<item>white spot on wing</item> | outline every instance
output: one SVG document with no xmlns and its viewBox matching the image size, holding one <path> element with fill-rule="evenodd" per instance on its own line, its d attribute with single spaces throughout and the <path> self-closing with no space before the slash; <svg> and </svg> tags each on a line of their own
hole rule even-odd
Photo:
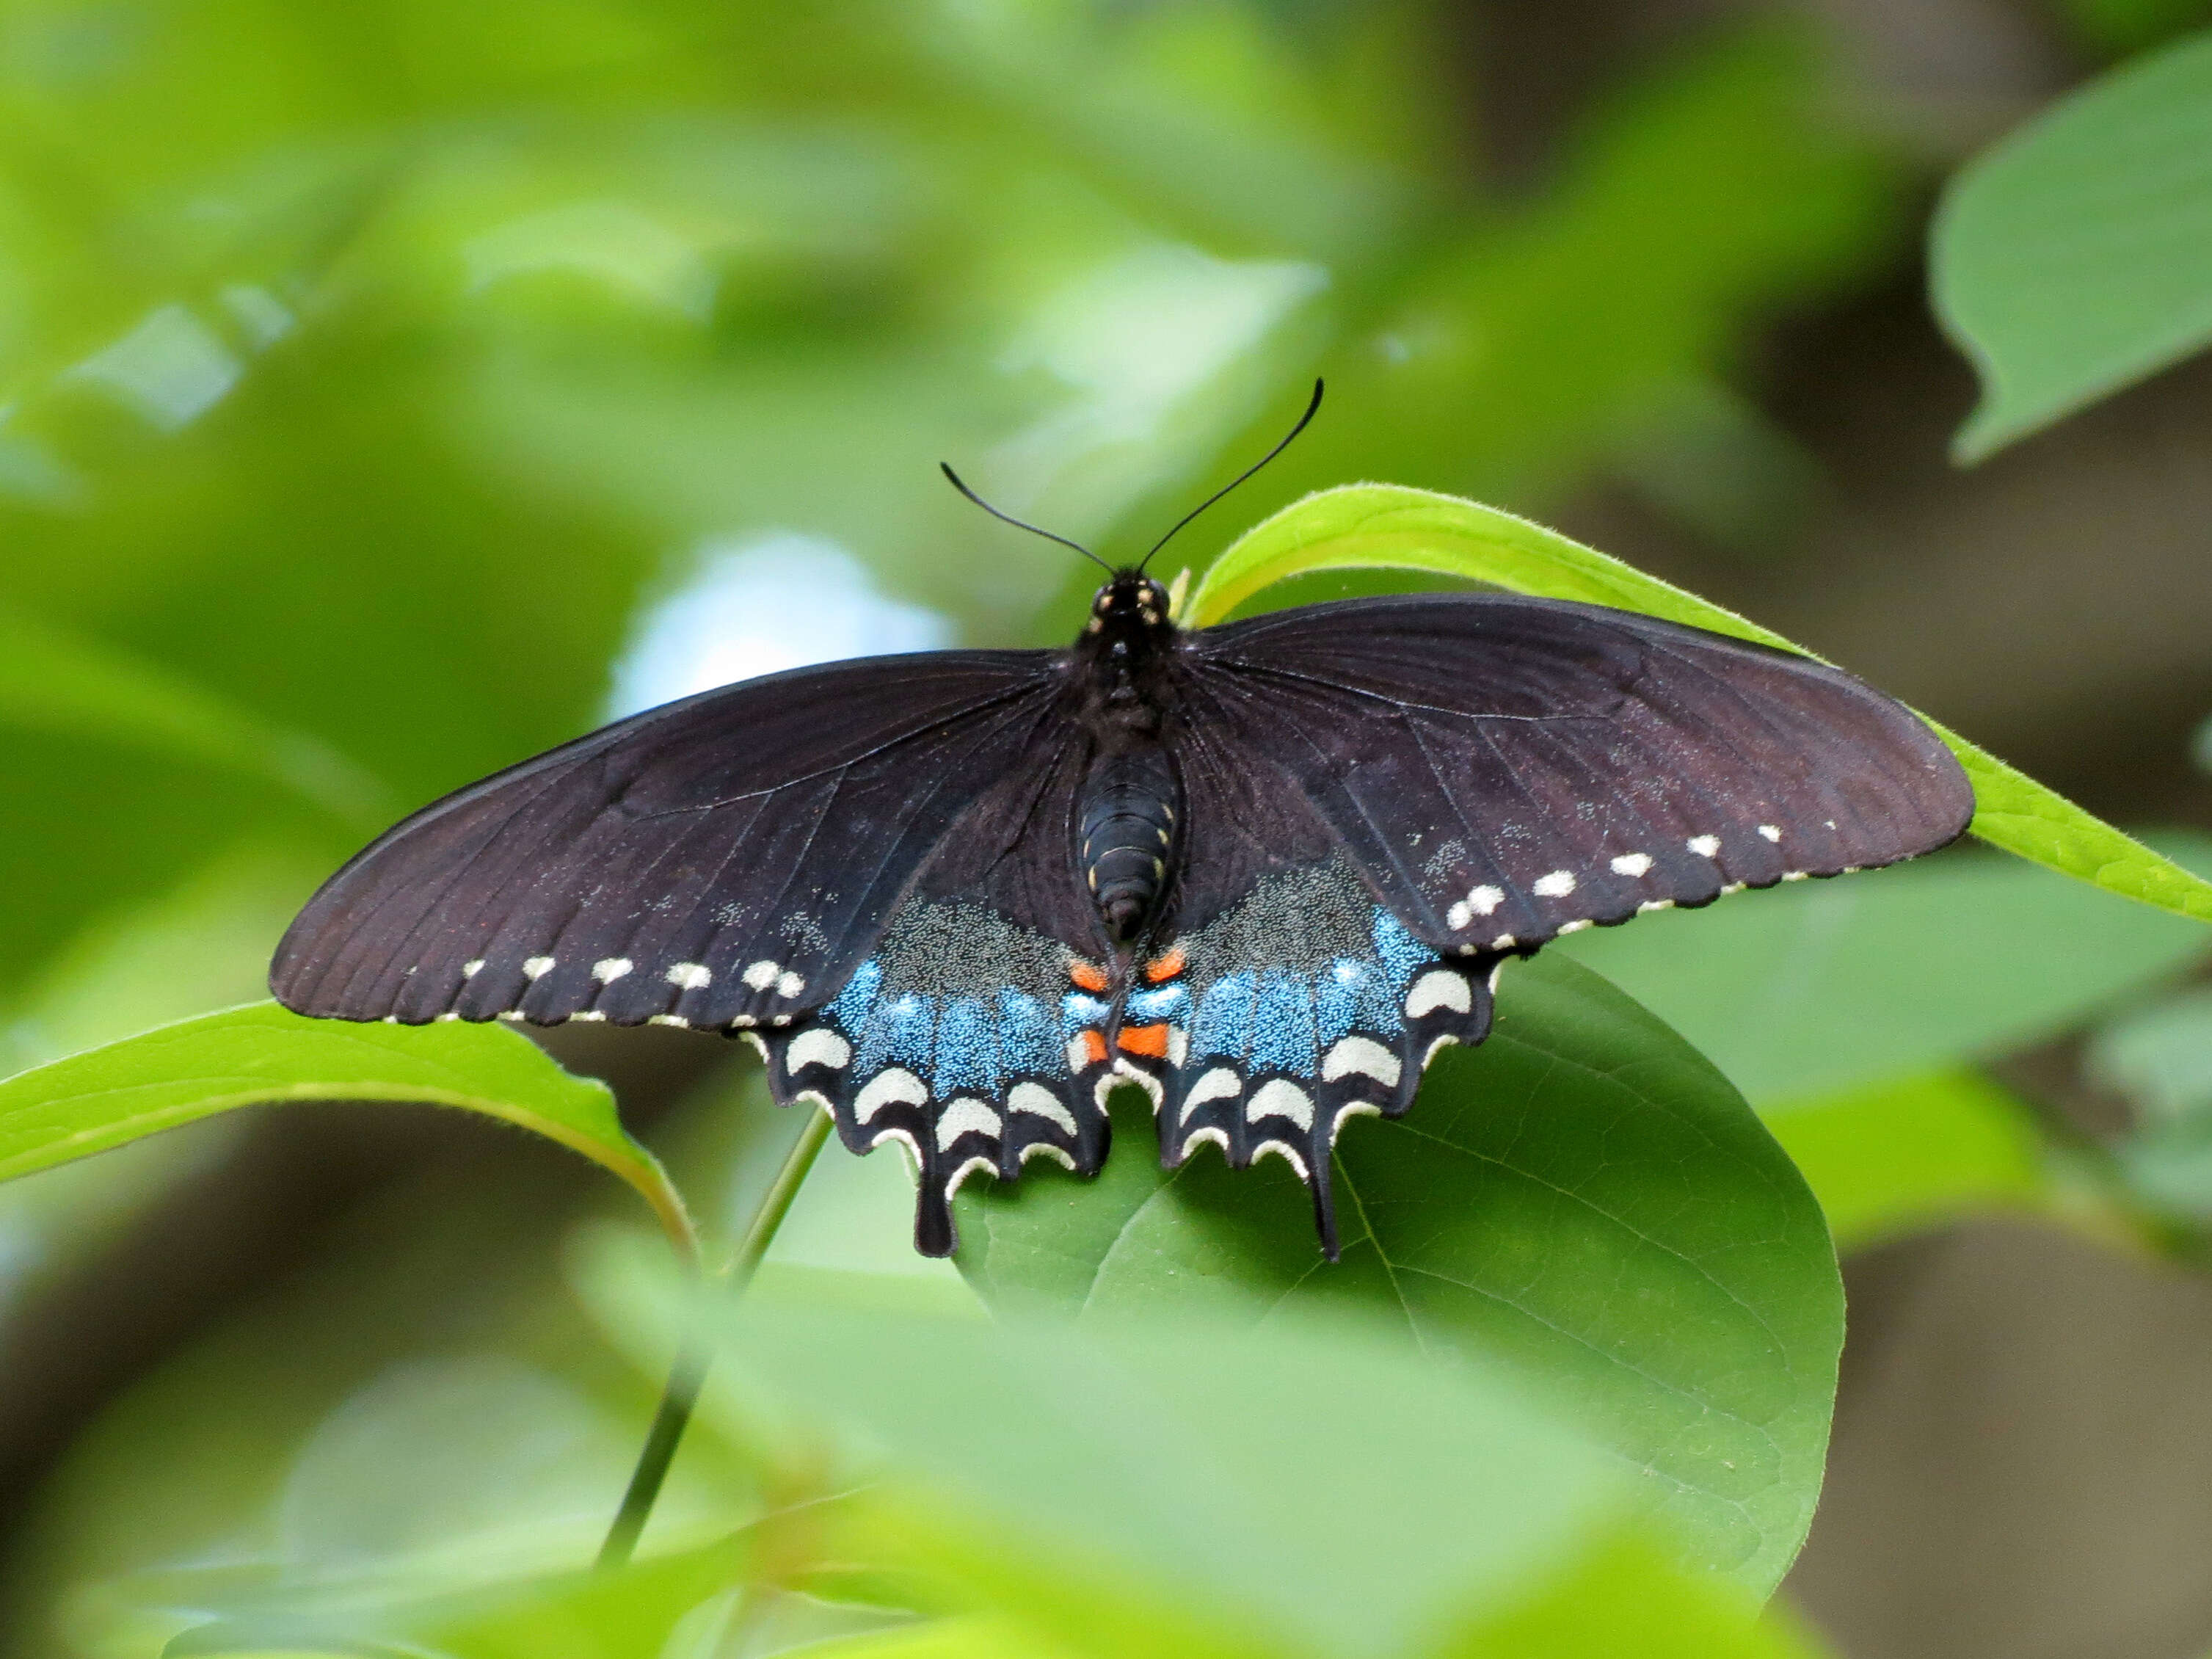
<svg viewBox="0 0 2212 1659">
<path fill-rule="evenodd" d="M 1800 871 L 1785 872 L 1781 878 L 1785 882 L 1801 881 L 1808 878 L 1810 872 Z"/>
<path fill-rule="evenodd" d="M 1355 1116 L 1381 1116 L 1382 1109 L 1373 1102 L 1352 1101 L 1340 1109 L 1330 1127 L 1330 1143 L 1333 1148 L 1346 1121 Z"/>
<path fill-rule="evenodd" d="M 1446 911 L 1446 919 L 1449 927 L 1455 932 L 1464 930 L 1473 919 L 1471 911 L 1464 902 L 1455 902 Z"/>
<path fill-rule="evenodd" d="M 772 960 L 762 959 L 748 964 L 742 973 L 741 977 L 744 983 L 756 991 L 765 990 L 776 981 L 781 971 L 781 965 Z"/>
<path fill-rule="evenodd" d="M 1673 908 L 1675 902 L 1669 899 L 1643 902 L 1638 907 L 1638 914 L 1644 914 Z"/>
<path fill-rule="evenodd" d="M 1001 1133 L 1002 1123 L 999 1115 L 981 1100 L 970 1097 L 962 1097 L 951 1101 L 938 1121 L 936 1134 L 939 1149 L 949 1149 L 963 1133 L 978 1133 L 994 1137 Z"/>
<path fill-rule="evenodd" d="M 777 996 L 788 1000 L 797 999 L 804 993 L 806 982 L 803 976 L 793 971 L 786 971 L 778 977 L 775 986 Z"/>
<path fill-rule="evenodd" d="M 1051 1142 L 1040 1140 L 1030 1142 L 1024 1146 L 1019 1155 L 1019 1162 L 1024 1165 L 1033 1158 L 1040 1156 L 1048 1157 L 1072 1172 L 1077 1170 L 1076 1159 L 1070 1152 Z"/>
<path fill-rule="evenodd" d="M 912 1073 L 898 1067 L 890 1067 L 879 1073 L 863 1087 L 854 1102 L 853 1109 L 856 1122 L 866 1123 L 889 1103 L 921 1105 L 928 1099 L 928 1091 L 920 1079 Z"/>
<path fill-rule="evenodd" d="M 1710 835 L 1701 835 L 1689 839 L 1686 843 L 1687 849 L 1696 854 L 1709 859 L 1716 858 L 1720 851 L 1720 842 L 1717 836 Z"/>
<path fill-rule="evenodd" d="M 851 1060 L 851 1047 L 845 1038 L 834 1031 L 817 1025 L 803 1031 L 791 1041 L 785 1054 L 787 1071 L 795 1072 L 804 1066 L 818 1065 L 842 1071 Z"/>
<path fill-rule="evenodd" d="M 1464 1014 L 1471 1009 L 1471 994 L 1466 981 L 1459 974 L 1443 969 L 1431 969 L 1414 982 L 1405 1000 L 1405 1013 L 1410 1018 L 1419 1018 L 1445 1006 Z"/>
<path fill-rule="evenodd" d="M 1540 897 L 1562 897 L 1572 893 L 1577 888 L 1577 878 L 1571 872 L 1563 869 L 1552 872 L 1538 878 L 1532 885 L 1532 890 Z"/>
<path fill-rule="evenodd" d="M 1150 1097 L 1152 1109 L 1157 1115 L 1164 1102 L 1164 1087 L 1161 1080 L 1149 1071 L 1117 1054 L 1110 1069 L 1110 1076 L 1128 1081 L 1142 1088 Z"/>
<path fill-rule="evenodd" d="M 1505 896 L 1502 889 L 1488 884 L 1474 887 L 1468 894 L 1466 902 L 1469 909 L 1474 915 L 1486 916 L 1493 914 L 1504 902 Z"/>
<path fill-rule="evenodd" d="M 963 1161 L 945 1181 L 945 1195 L 948 1203 L 956 1196 L 959 1188 L 969 1176 L 980 1171 L 995 1175 L 996 1168 L 994 1161 L 989 1158 L 976 1156 Z"/>
<path fill-rule="evenodd" d="M 1594 921 L 1589 919 L 1579 919 L 1563 923 L 1558 927 L 1557 932 L 1559 936 L 1564 936 L 1588 929 L 1595 926 Z"/>
<path fill-rule="evenodd" d="M 1313 1121 L 1313 1101 L 1306 1091 L 1291 1081 L 1280 1078 L 1268 1080 L 1246 1102 L 1245 1120 L 1254 1124 L 1269 1116 L 1285 1118 L 1303 1128 L 1310 1128 Z"/>
<path fill-rule="evenodd" d="M 1364 1036 L 1352 1035 L 1341 1039 L 1328 1050 L 1321 1070 L 1324 1082 L 1355 1073 L 1370 1077 L 1387 1088 L 1395 1086 L 1399 1080 L 1402 1066 L 1398 1056 L 1382 1044 Z"/>
<path fill-rule="evenodd" d="M 627 957 L 609 957 L 595 963 L 592 970 L 593 977 L 603 984 L 611 983 L 632 971 L 635 963 Z"/>
<path fill-rule="evenodd" d="M 471 978 L 485 966 L 485 959 L 479 958 L 471 960 L 464 963 L 462 968 L 463 978 Z"/>
<path fill-rule="evenodd" d="M 649 1017 L 648 1024 L 688 1028 L 690 1022 L 684 1017 L 671 1014 L 659 1014 Z"/>
<path fill-rule="evenodd" d="M 1069 1040 L 1066 1046 L 1066 1055 L 1070 1073 L 1079 1074 L 1091 1062 L 1088 1046 L 1084 1041 L 1083 1033 Z"/>
<path fill-rule="evenodd" d="M 702 988 L 711 984 L 713 976 L 710 969 L 703 964 L 693 963 L 678 963 L 669 967 L 665 975 L 666 981 L 684 989 Z"/>
<path fill-rule="evenodd" d="M 1076 1120 L 1060 1098 L 1049 1090 L 1036 1083 L 1025 1081 L 1015 1085 L 1007 1096 L 1007 1104 L 1011 1111 L 1041 1117 L 1054 1123 L 1071 1135 L 1077 1133 L 1079 1127 Z"/>
<path fill-rule="evenodd" d="M 1757 833 L 1771 842 L 1778 843 L 1782 837 L 1782 830 L 1776 825 L 1763 823 L 1757 826 Z"/>
<path fill-rule="evenodd" d="M 1218 1066 L 1206 1072 L 1192 1086 L 1184 1097 L 1183 1108 L 1187 1111 L 1216 1098 L 1234 1098 L 1243 1092 L 1243 1082 L 1241 1076 L 1234 1068 Z"/>
<path fill-rule="evenodd" d="M 556 965 L 556 958 L 550 956 L 539 956 L 526 959 L 522 966 L 526 977 L 533 981 L 551 970 Z"/>
<path fill-rule="evenodd" d="M 1179 1153 L 1179 1158 L 1187 1159 L 1196 1146 L 1210 1142 L 1220 1148 L 1225 1157 L 1231 1150 L 1228 1137 L 1223 1130 L 1215 1127 L 1206 1127 L 1193 1131 L 1184 1140 Z"/>
<path fill-rule="evenodd" d="M 1610 867 L 1615 873 L 1632 878 L 1641 878 L 1652 868 L 1654 860 L 1650 855 L 1640 852 L 1635 852 L 1614 857 L 1611 861 Z"/>
</svg>

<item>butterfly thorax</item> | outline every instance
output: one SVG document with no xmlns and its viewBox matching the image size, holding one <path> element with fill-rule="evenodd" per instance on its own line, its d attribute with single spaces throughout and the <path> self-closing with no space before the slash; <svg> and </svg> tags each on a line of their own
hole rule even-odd
<svg viewBox="0 0 2212 1659">
<path fill-rule="evenodd" d="M 1081 700 L 1081 720 L 1091 739 L 1092 756 L 1078 804 L 1076 852 L 1084 878 L 1109 933 L 1118 945 L 1141 938 L 1158 909 L 1169 883 L 1182 792 L 1164 738 L 1170 709 L 1170 662 L 1178 630 L 1169 618 L 1166 590 L 1139 573 L 1123 570 L 1097 592 L 1085 630 L 1075 645 L 1073 665 Z"/>
</svg>

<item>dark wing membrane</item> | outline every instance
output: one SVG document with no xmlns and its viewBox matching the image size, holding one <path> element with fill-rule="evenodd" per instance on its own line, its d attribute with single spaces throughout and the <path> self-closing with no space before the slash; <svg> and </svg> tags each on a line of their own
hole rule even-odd
<svg viewBox="0 0 2212 1659">
<path fill-rule="evenodd" d="M 1942 846 L 1964 830 L 1974 806 L 1965 774 L 1936 736 L 1909 710 L 1840 671 L 1757 645 L 1606 608 L 1512 596 L 1453 594 L 1341 602 L 1291 610 L 1195 635 L 1185 656 L 1190 731 L 1295 786 L 1374 889 L 1413 933 L 1437 951 L 1472 955 L 1528 949 L 1578 927 L 1619 922 L 1650 908 L 1703 904 L 1727 891 L 1891 863 Z"/>
<path fill-rule="evenodd" d="M 723 688 L 634 717 L 499 774 L 417 812 L 356 856 L 321 890 L 286 933 L 271 970 L 274 994 L 301 1013 L 353 1019 L 601 1019 L 624 1025 L 653 1020 L 712 1028 L 787 1024 L 830 1000 L 871 949 L 927 859 L 969 806 L 1014 774 L 1059 769 L 1071 729 L 1059 710 L 1060 658 L 1042 652 L 944 652 L 805 668 Z"/>
<path fill-rule="evenodd" d="M 1088 746 L 1075 737 L 1006 775 L 969 804 L 833 1001 L 789 1029 L 760 1034 L 777 1099 L 816 1102 L 832 1112 L 844 1143 L 857 1153 L 892 1139 L 910 1152 L 918 1178 L 915 1244 L 925 1255 L 948 1255 L 956 1244 L 951 1200 L 963 1179 L 980 1171 L 1011 1182 L 1030 1158 L 1044 1156 L 1087 1176 L 1101 1167 L 1110 1139 L 1101 1085 L 1110 1082 L 1109 1000 L 1099 994 L 1109 947 L 1075 867 L 1072 819 Z"/>
</svg>

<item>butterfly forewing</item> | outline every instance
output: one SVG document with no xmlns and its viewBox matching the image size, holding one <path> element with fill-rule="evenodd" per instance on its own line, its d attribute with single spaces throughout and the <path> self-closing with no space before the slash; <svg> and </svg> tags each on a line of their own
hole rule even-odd
<svg viewBox="0 0 2212 1659">
<path fill-rule="evenodd" d="M 801 670 L 722 689 L 629 720 L 511 769 L 419 811 L 357 856 L 319 892 L 287 933 L 271 973 L 276 995 L 300 1012 L 356 1019 L 598 1018 L 624 1024 L 659 1019 L 710 1028 L 787 1021 L 833 998 L 891 915 L 921 866 L 970 804 L 1007 775 L 1050 763 L 1073 737 L 1054 712 L 1060 687 L 1047 653 L 940 653 Z"/>
<path fill-rule="evenodd" d="M 1728 890 L 1891 863 L 1948 842 L 1971 817 L 1972 794 L 1957 763 L 1923 722 L 1850 676 L 1799 657 L 1626 613 L 1511 596 L 1437 595 L 1309 606 L 1203 634 L 1191 653 L 1193 696 L 1215 744 L 1291 775 L 1365 878 L 1414 933 L 1442 950 L 1468 953 L 1526 949 L 1581 926 L 1616 922 L 1655 907 L 1702 904 Z"/>
</svg>

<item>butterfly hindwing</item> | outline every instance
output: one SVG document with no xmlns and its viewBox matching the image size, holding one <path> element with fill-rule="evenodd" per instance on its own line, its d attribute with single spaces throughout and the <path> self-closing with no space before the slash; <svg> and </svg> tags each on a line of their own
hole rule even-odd
<svg viewBox="0 0 2212 1659">
<path fill-rule="evenodd" d="M 1495 960 L 1440 959 L 1381 904 L 1344 861 L 1335 858 L 1273 869 L 1254 882 L 1238 900 L 1195 927 L 1184 929 L 1140 968 L 1126 1001 L 1115 1042 L 1122 1070 L 1144 1084 L 1158 1104 L 1162 1159 L 1172 1169 L 1207 1142 L 1218 1146 L 1233 1168 L 1272 1152 L 1286 1159 L 1312 1189 L 1324 1250 L 1335 1255 L 1330 1153 L 1346 1118 L 1362 1114 L 1398 1117 L 1410 1106 L 1428 1060 L 1448 1042 L 1479 1043 L 1488 1032 Z"/>
<path fill-rule="evenodd" d="M 1067 948 L 978 903 L 915 897 L 905 903 L 837 996 L 799 1029 L 769 1034 L 764 1045 L 773 1090 L 782 1102 L 814 1101 L 832 1112 L 843 1142 L 857 1153 L 890 1139 L 905 1145 L 918 1173 L 916 1245 L 925 1255 L 947 1255 L 957 1243 L 949 1207 L 959 1184 L 974 1172 L 1012 1181 L 1030 1158 L 1042 1155 L 1085 1176 L 1097 1172 L 1108 1152 L 1109 1126 L 1096 1089 L 1109 1062 L 1099 1027 L 1104 1006 L 1094 994 L 1103 978 Z"/>
</svg>

